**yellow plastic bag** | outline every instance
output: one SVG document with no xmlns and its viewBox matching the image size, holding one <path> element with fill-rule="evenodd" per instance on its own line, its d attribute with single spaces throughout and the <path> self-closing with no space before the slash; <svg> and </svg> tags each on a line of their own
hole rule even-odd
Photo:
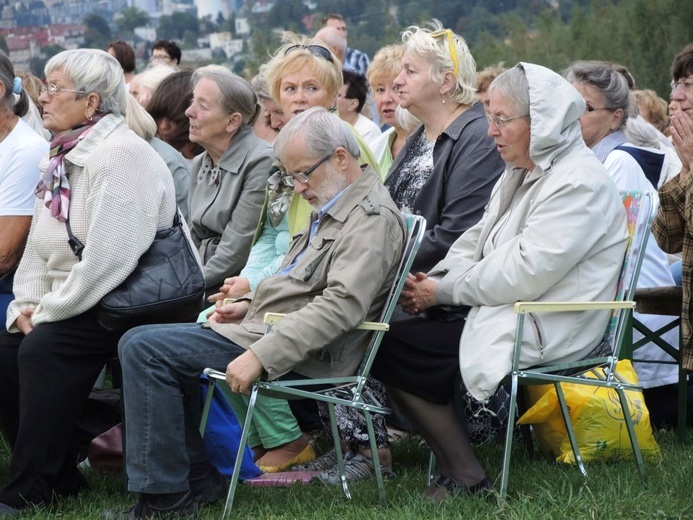
<svg viewBox="0 0 693 520">
<path fill-rule="evenodd" d="M 617 392 L 613 389 L 568 383 L 561 383 L 570 413 L 580 452 L 584 461 L 616 459 L 632 459 L 633 455 L 620 401 Z M 519 424 L 532 424 L 536 438 L 542 451 L 562 462 L 575 464 L 574 457 L 563 420 L 554 385 L 527 386 L 529 402 L 536 402 L 518 421 Z M 661 457 L 660 449 L 653 436 L 649 416 L 642 393 L 638 391 L 626 391 L 628 405 L 641 451 L 645 460 L 658 461 Z M 629 360 L 620 360 L 617 365 L 617 373 L 630 383 L 637 383 L 637 376 Z"/>
</svg>

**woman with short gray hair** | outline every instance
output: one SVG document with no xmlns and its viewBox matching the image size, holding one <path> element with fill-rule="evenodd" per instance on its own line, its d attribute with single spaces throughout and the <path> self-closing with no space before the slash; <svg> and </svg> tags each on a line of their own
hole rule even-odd
<svg viewBox="0 0 693 520">
<path fill-rule="evenodd" d="M 117 345 L 121 332 L 106 330 L 97 320 L 93 311 L 101 299 L 131 275 L 143 253 L 149 249 L 157 231 L 171 227 L 176 213 L 175 189 L 168 169 L 156 152 L 125 125 L 125 83 L 118 60 L 101 50 L 80 49 L 61 52 L 46 64 L 46 84 L 39 98 L 42 104 L 44 127 L 55 135 L 48 154 L 41 163 L 31 228 L 14 281 L 14 299 L 8 307 L 6 329 L 0 332 L 0 422 L 13 451 L 9 481 L 0 494 L 0 515 L 13 516 L 20 509 L 51 504 L 57 497 L 74 496 L 87 486 L 76 466 L 73 433 L 88 395 L 105 363 L 117 356 Z"/>
<path fill-rule="evenodd" d="M 189 140 L 202 146 L 205 151 L 194 159 L 191 168 L 191 182 L 189 196 L 189 219 L 192 236 L 203 262 L 208 294 L 216 293 L 226 278 L 238 275 L 246 263 L 261 213 L 266 185 L 273 159 L 270 145 L 256 136 L 251 129 L 261 109 L 257 97 L 248 82 L 220 66 L 210 65 L 196 70 L 192 75 L 193 95 L 192 102 L 186 113 L 190 121 Z"/>
</svg>

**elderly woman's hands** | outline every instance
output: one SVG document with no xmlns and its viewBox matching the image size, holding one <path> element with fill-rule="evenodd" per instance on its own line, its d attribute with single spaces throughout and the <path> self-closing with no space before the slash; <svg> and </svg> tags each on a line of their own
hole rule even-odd
<svg viewBox="0 0 693 520">
<path fill-rule="evenodd" d="M 35 311 L 35 307 L 28 307 L 21 310 L 21 314 L 16 320 L 16 325 L 19 330 L 25 335 L 29 334 L 33 329 L 33 325 L 31 321 L 31 317 Z"/>
<path fill-rule="evenodd" d="M 671 123 L 670 128 L 672 140 L 677 154 L 683 165 L 681 176 L 683 181 L 688 173 L 693 170 L 693 119 L 687 112 L 680 110 L 675 110 L 671 116 Z"/>
<path fill-rule="evenodd" d="M 405 312 L 409 314 L 415 315 L 420 313 L 427 309 L 436 305 L 436 291 L 439 281 L 428 277 L 425 273 L 420 272 L 415 275 L 409 274 L 406 281 L 400 297 L 399 302 Z"/>
</svg>

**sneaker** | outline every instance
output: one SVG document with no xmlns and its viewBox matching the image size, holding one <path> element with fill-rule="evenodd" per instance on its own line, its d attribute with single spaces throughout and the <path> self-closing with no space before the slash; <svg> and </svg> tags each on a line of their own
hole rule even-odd
<svg viewBox="0 0 693 520">
<path fill-rule="evenodd" d="M 198 510 L 198 503 L 193 500 L 192 494 L 188 492 L 175 504 L 166 508 L 153 507 L 144 496 L 141 496 L 139 501 L 129 509 L 125 511 L 105 510 L 102 513 L 102 519 L 107 520 L 143 520 L 158 519 L 162 520 L 181 519 L 193 519 L 197 518 Z"/>
<path fill-rule="evenodd" d="M 293 471 L 302 471 L 323 472 L 329 470 L 337 465 L 337 457 L 335 448 L 333 448 L 309 463 L 298 465 L 290 469 Z M 343 455 L 345 461 L 351 458 L 353 455 L 350 451 L 346 451 Z"/>
<path fill-rule="evenodd" d="M 344 470 L 347 482 L 351 483 L 371 478 L 375 476 L 375 471 L 373 461 L 359 453 L 357 453 L 344 463 Z M 331 485 L 341 485 L 341 480 L 339 472 L 339 467 L 335 466 L 315 477 L 323 483 Z M 381 465 L 381 473 L 384 478 L 394 478 L 396 473 Z"/>
</svg>

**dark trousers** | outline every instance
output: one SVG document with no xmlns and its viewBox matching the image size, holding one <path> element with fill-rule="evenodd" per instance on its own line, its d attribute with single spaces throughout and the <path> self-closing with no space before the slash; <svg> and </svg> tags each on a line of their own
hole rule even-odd
<svg viewBox="0 0 693 520">
<path fill-rule="evenodd" d="M 109 332 L 99 326 L 91 312 L 59 322 L 38 324 L 27 336 L 20 333 L 11 334 L 4 330 L 0 334 L 0 423 L 13 450 L 10 471 L 10 481 L 0 494 L 0 501 L 18 508 L 29 504 L 48 504 L 55 495 L 69 495 L 79 490 L 84 481 L 76 467 L 73 438 L 76 426 L 90 392 L 105 363 L 117 355 L 117 343 L 121 334 Z"/>
</svg>

